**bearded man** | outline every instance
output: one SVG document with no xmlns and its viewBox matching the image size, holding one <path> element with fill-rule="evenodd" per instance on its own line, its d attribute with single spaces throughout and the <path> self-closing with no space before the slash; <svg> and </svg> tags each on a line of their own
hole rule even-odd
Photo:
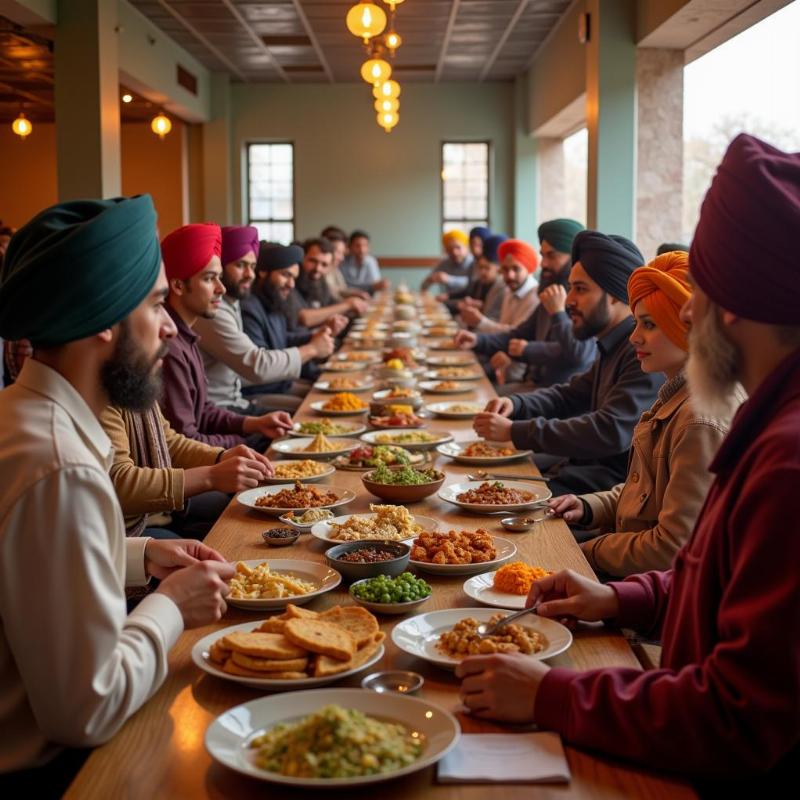
<svg viewBox="0 0 800 800">
<path fill-rule="evenodd" d="M 63 748 L 86 748 L 105 742 L 155 693 L 167 674 L 167 654 L 185 628 L 207 625 L 221 618 L 233 568 L 216 552 L 196 542 L 126 538 L 123 518 L 109 474 L 114 450 L 98 419 L 107 404 L 138 411 L 151 407 L 161 388 L 158 373 L 175 326 L 163 307 L 168 290 L 156 232 L 156 215 L 149 194 L 140 197 L 66 202 L 43 211 L 13 236 L 0 277 L 0 335 L 13 340 L 30 339 L 34 349 L 13 386 L 0 392 L 0 589 L 0 727 L 0 787 L 7 796 L 60 796 L 87 753 Z M 128 615 L 124 586 L 144 586 L 152 576 L 162 582 Z"/>
<path fill-rule="evenodd" d="M 498 383 L 496 390 L 500 396 L 522 393 L 568 381 L 572 376 L 588 369 L 596 356 L 596 343 L 593 338 L 579 339 L 574 336 L 572 323 L 566 311 L 566 297 L 568 288 L 572 246 L 575 236 L 585 228 L 577 221 L 564 218 L 551 220 L 541 224 L 538 229 L 541 268 L 538 295 L 540 302 L 525 320 L 508 331 L 487 333 L 462 330 L 455 335 L 455 342 L 462 349 L 474 349 L 476 353 L 490 358 L 489 364 Z M 514 363 L 525 365 L 521 377 L 517 378 L 512 370 Z"/>
<path fill-rule="evenodd" d="M 644 374 L 628 338 L 636 325 L 628 305 L 627 282 L 634 269 L 644 264 L 642 254 L 632 242 L 621 236 L 608 236 L 596 231 L 582 231 L 573 242 L 570 290 L 566 298 L 575 337 L 580 340 L 596 338 L 599 355 L 589 370 L 573 377 L 568 383 L 489 401 L 484 412 L 476 416 L 474 427 L 479 435 L 491 441 L 512 441 L 519 449 L 534 449 L 536 463 L 548 479 L 553 495 L 601 491 L 623 481 L 627 474 L 628 455 L 634 428 L 642 413 L 651 406 L 664 379 L 663 374 Z"/>
<path fill-rule="evenodd" d="M 719 413 L 720 398 L 729 398 L 738 381 L 749 393 L 709 469 L 716 476 L 690 539 L 677 555 L 671 570 L 638 575 L 604 586 L 567 570 L 534 583 L 527 604 L 539 603 L 538 614 L 570 622 L 606 620 L 663 640 L 660 668 L 644 671 L 622 668 L 581 671 L 549 667 L 535 660 L 511 656 L 466 658 L 458 668 L 464 702 L 477 716 L 528 724 L 556 731 L 569 743 L 691 779 L 704 796 L 782 796 L 792 784 L 800 754 L 800 588 L 800 523 L 794 511 L 800 478 L 800 270 L 793 245 L 800 226 L 800 153 L 788 154 L 743 133 L 731 142 L 703 203 L 688 262 L 695 289 L 682 314 L 691 324 L 688 377 L 691 398 L 702 412 Z M 753 264 L 765 265 L 753 280 Z"/>
</svg>

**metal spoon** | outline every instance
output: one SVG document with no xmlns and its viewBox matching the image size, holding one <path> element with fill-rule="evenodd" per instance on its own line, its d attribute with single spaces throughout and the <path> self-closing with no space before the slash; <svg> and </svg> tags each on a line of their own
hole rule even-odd
<svg viewBox="0 0 800 800">
<path fill-rule="evenodd" d="M 541 476 L 527 476 L 499 473 L 490 473 L 483 470 L 479 470 L 472 474 L 468 474 L 467 477 L 470 480 L 484 480 L 488 478 L 514 480 L 524 480 L 548 483 L 548 479 Z"/>
<path fill-rule="evenodd" d="M 539 600 L 533 606 L 511 614 L 503 618 L 494 624 L 484 623 L 478 626 L 476 630 L 477 634 L 482 638 L 492 635 L 501 628 L 528 613 L 535 613 L 539 605 Z"/>
</svg>

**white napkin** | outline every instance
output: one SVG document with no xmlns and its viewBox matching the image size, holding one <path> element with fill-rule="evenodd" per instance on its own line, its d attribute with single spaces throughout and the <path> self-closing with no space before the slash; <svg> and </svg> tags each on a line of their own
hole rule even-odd
<svg viewBox="0 0 800 800">
<path fill-rule="evenodd" d="M 523 734 L 463 734 L 457 746 L 438 763 L 438 781 L 442 783 L 568 783 L 571 776 L 559 734 L 549 732 L 538 732 Z"/>
</svg>

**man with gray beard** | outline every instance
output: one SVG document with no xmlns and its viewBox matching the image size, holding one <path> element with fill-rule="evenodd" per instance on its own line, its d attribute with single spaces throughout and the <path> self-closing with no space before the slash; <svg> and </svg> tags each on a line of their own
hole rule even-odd
<svg viewBox="0 0 800 800">
<path fill-rule="evenodd" d="M 682 313 L 691 326 L 688 376 L 691 398 L 705 412 L 720 413 L 719 403 L 740 381 L 748 395 L 709 469 L 715 477 L 693 533 L 668 571 L 637 575 L 604 586 L 566 570 L 533 584 L 528 600 L 541 615 L 569 622 L 606 620 L 664 641 L 660 668 L 646 671 L 618 668 L 582 672 L 550 667 L 522 656 L 469 657 L 458 668 L 465 704 L 480 717 L 530 723 L 559 732 L 567 742 L 628 759 L 647 768 L 671 771 L 693 780 L 705 796 L 779 796 L 793 777 L 800 753 L 800 524 L 795 508 L 800 476 L 800 270 L 795 243 L 800 226 L 800 153 L 786 154 L 753 137 L 741 134 L 731 143 L 706 196 L 689 256 L 694 292 Z"/>
</svg>

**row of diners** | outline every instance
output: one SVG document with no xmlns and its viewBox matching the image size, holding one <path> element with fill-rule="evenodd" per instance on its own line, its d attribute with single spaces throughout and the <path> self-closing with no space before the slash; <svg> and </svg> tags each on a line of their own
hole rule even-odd
<svg viewBox="0 0 800 800">
<path fill-rule="evenodd" d="M 792 514 L 800 473 L 800 273 L 790 238 L 800 229 L 800 158 L 743 133 L 731 142 L 708 192 L 691 246 L 667 245 L 651 261 L 627 238 L 558 217 L 539 225 L 537 243 L 510 238 L 485 228 L 444 232 L 442 261 L 423 279 L 420 297 L 393 286 L 371 252 L 369 233 L 331 227 L 304 241 L 285 245 L 262 241 L 252 226 L 185 225 L 159 239 L 150 196 L 65 202 L 45 209 L 17 231 L 1 230 L 0 333 L 4 341 L 5 388 L 0 393 L 0 686 L 0 785 L 60 796 L 91 753 L 122 734 L 170 676 L 170 649 L 198 632 L 220 629 L 236 567 L 231 555 L 211 547 L 219 521 L 242 512 L 235 495 L 276 482 L 278 446 L 314 418 L 308 398 L 324 387 L 331 412 L 366 413 L 368 367 L 347 373 L 348 353 L 373 349 L 395 403 L 382 427 L 425 430 L 431 407 L 450 390 L 462 407 L 472 399 L 457 366 L 431 371 L 429 386 L 401 380 L 431 356 L 402 346 L 402 331 L 423 315 L 454 366 L 468 350 L 470 368 L 494 387 L 471 412 L 469 436 L 493 452 L 533 451 L 527 471 L 548 488 L 547 512 L 592 567 L 583 574 L 555 566 L 526 586 L 528 607 L 582 636 L 590 622 L 628 630 L 661 647 L 659 666 L 576 669 L 513 652 L 464 657 L 451 680 L 461 702 L 462 735 L 473 720 L 532 725 L 559 734 L 564 744 L 688 782 L 702 794 L 747 786 L 773 792 L 796 758 L 800 741 L 800 600 L 797 575 L 800 535 Z M 302 627 L 280 617 L 264 635 L 283 639 Z M 446 506 L 429 506 L 447 527 Z M 432 797 L 441 786 L 416 785 Z"/>
</svg>

